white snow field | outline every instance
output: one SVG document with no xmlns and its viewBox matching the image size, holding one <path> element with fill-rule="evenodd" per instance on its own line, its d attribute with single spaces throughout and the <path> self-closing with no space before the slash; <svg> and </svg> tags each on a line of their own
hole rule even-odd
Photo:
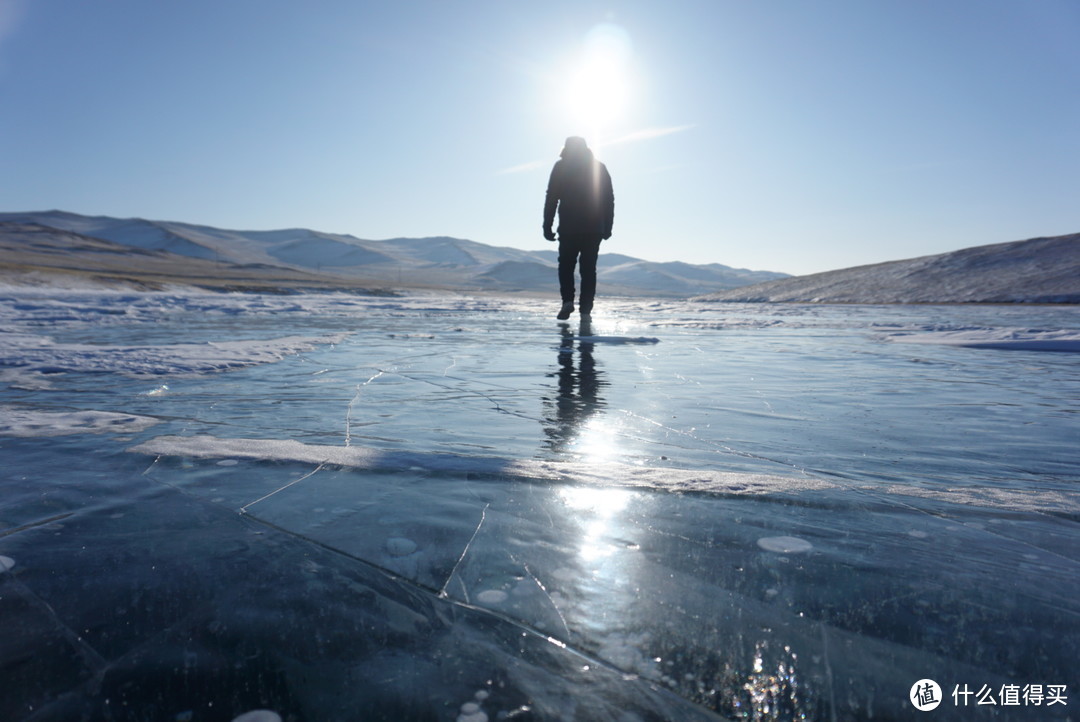
<svg viewBox="0 0 1080 722">
<path fill-rule="evenodd" d="M 823 306 L 600 300 L 591 324 L 555 322 L 553 301 L 465 296 L 257 295 L 0 288 L 0 720 L 320 720 L 924 720 L 908 696 L 918 680 L 935 679 L 943 693 L 933 719 L 1075 719 L 1080 610 L 1080 353 L 1080 308 L 1067 306 Z"/>
</svg>

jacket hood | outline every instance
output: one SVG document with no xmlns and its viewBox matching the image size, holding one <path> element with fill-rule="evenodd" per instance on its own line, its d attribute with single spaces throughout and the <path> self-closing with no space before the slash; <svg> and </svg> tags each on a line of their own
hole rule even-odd
<svg viewBox="0 0 1080 722">
<path fill-rule="evenodd" d="M 567 137 L 562 151 L 560 157 L 564 159 L 593 158 L 593 153 L 588 147 L 584 138 L 576 136 Z"/>
</svg>

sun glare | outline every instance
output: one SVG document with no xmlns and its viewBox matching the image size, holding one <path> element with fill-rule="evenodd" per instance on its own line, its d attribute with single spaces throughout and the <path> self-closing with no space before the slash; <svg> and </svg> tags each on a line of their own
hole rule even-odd
<svg viewBox="0 0 1080 722">
<path fill-rule="evenodd" d="M 631 52 L 629 36 L 621 27 L 605 23 L 592 29 L 586 37 L 584 47 L 565 80 L 565 105 L 569 121 L 574 125 L 575 131 L 588 137 L 596 137 L 610 130 L 626 113 L 631 90 L 629 63 Z"/>
<path fill-rule="evenodd" d="M 562 488 L 558 493 L 570 509 L 577 512 L 576 517 L 581 523 L 581 536 L 579 542 L 579 556 L 586 561 L 593 561 L 611 556 L 621 548 L 612 542 L 611 538 L 619 526 L 620 514 L 628 505 L 634 493 L 626 489 L 583 486 Z"/>
</svg>

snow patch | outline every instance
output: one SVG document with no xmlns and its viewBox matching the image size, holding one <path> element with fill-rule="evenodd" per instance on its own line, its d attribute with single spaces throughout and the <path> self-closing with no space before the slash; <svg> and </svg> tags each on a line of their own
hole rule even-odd
<svg viewBox="0 0 1080 722">
<path fill-rule="evenodd" d="M 375 450 L 354 446 L 344 447 L 306 444 L 293 440 L 249 439 L 221 439 L 211 436 L 200 435 L 191 437 L 169 436 L 158 437 L 132 447 L 128 451 L 159 456 L 175 456 L 195 458 L 210 458 L 231 457 L 270 461 L 291 461 L 317 464 L 326 463 L 349 467 L 365 468 L 370 466 L 381 453 Z"/>
<path fill-rule="evenodd" d="M 306 444 L 293 440 L 219 438 L 207 435 L 185 436 L 166 435 L 154 438 L 128 448 L 129 452 L 160 456 L 211 459 L 247 459 L 275 462 L 326 463 L 345 467 L 371 469 L 422 469 L 439 473 L 461 473 L 548 480 L 602 487 L 624 487 L 745 496 L 767 496 L 833 488 L 835 484 L 818 478 L 647 467 L 615 463 L 574 463 L 538 460 L 512 460 L 496 457 L 381 450 L 356 446 L 338 446 Z"/>
<path fill-rule="evenodd" d="M 26 408 L 10 405 L 0 405 L 0 435 L 18 437 L 48 437 L 88 433 L 131 433 L 141 431 L 159 423 L 158 419 L 139 415 L 90 410 L 64 411 L 50 411 Z"/>
<path fill-rule="evenodd" d="M 890 494 L 928 499 L 983 508 L 993 508 L 1017 511 L 1074 515 L 1080 513 L 1080 495 L 1076 492 L 1045 489 L 1034 490 L 1006 489 L 987 487 L 964 488 L 960 487 L 930 488 L 902 485 L 894 485 L 885 490 Z M 919 533 L 910 532 L 911 536 L 919 538 Z"/>
<path fill-rule="evenodd" d="M 900 332 L 887 335 L 887 340 L 904 343 L 946 345 L 973 348 L 1014 350 L 1072 352 L 1080 352 L 1080 330 L 1060 329 L 1056 330 L 992 328 L 946 329 L 927 327 L 923 329 Z"/>
<path fill-rule="evenodd" d="M 568 337 L 568 340 L 575 340 L 581 343 L 629 344 L 656 344 L 660 342 L 660 339 L 655 337 L 636 337 L 616 336 L 590 335 L 588 336 L 582 336 Z"/>
<path fill-rule="evenodd" d="M 0 348 L 0 365 L 15 367 L 32 383 L 33 373 L 119 373 L 132 376 L 197 374 L 223 371 L 279 361 L 289 356 L 313 350 L 318 346 L 338 343 L 351 334 L 346 333 L 332 334 L 319 337 L 290 336 L 275 339 L 133 346 L 73 343 L 58 343 L 48 336 L 14 333 L 5 333 Z"/>
</svg>

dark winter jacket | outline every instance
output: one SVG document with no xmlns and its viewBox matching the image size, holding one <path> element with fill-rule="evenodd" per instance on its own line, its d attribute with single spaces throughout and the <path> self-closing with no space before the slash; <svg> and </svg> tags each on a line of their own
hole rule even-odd
<svg viewBox="0 0 1080 722">
<path fill-rule="evenodd" d="M 560 237 L 607 239 L 612 235 L 614 200 L 611 178 L 605 165 L 595 159 L 589 148 L 572 149 L 568 147 L 554 166 L 549 179 L 544 210 L 544 230 L 551 231 L 557 208 L 559 219 L 558 233 Z"/>
</svg>

